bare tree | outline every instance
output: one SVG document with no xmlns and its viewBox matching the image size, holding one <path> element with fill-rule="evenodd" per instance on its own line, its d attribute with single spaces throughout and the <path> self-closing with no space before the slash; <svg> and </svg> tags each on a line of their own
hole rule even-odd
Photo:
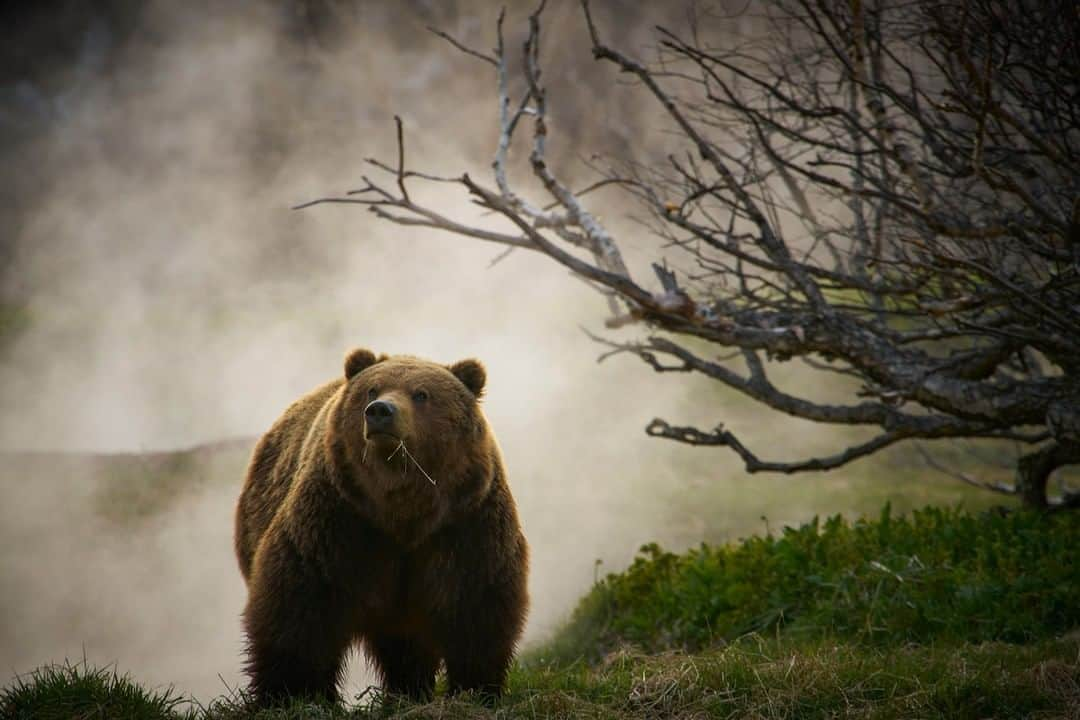
<svg viewBox="0 0 1080 720">
<path fill-rule="evenodd" d="M 699 13 L 684 34 L 658 27 L 657 57 L 646 64 L 606 44 L 584 1 L 582 7 L 595 58 L 611 65 L 653 97 L 685 147 L 656 162 L 624 159 L 597 167 L 598 182 L 575 192 L 546 162 L 548 108 L 540 61 L 541 7 L 531 16 L 522 54 L 522 96 L 512 97 L 501 15 L 494 51 L 480 52 L 438 33 L 495 73 L 499 127 L 490 186 L 469 176 L 439 177 L 407 169 L 400 120 L 397 164 L 369 161 L 397 183 L 371 180 L 347 196 L 316 201 L 363 203 L 380 218 L 543 253 L 607 294 L 612 312 L 608 327 L 638 324 L 654 332 L 633 343 L 606 342 L 614 352 L 632 353 L 661 373 L 699 373 L 781 412 L 811 421 L 878 428 L 876 435 L 833 455 L 793 461 L 764 460 L 721 425 L 709 430 L 652 420 L 648 434 L 695 445 L 729 447 L 750 471 L 795 472 L 835 468 L 904 440 L 985 437 L 1023 444 L 1014 486 L 980 484 L 1048 507 L 1047 479 L 1056 468 L 1080 462 L 1080 18 L 1072 2 L 1027 0 L 850 0 L 775 0 L 752 4 L 757 32 L 741 40 L 732 33 L 712 34 L 735 20 Z M 647 213 L 657 286 L 633 276 L 616 239 L 590 210 L 585 195 L 603 185 L 629 192 Z M 771 381 L 768 362 L 795 359 L 817 372 L 855 378 L 858 389 L 845 404 L 826 404 L 786 392 Z M 461 185 L 473 201 L 509 222 L 510 231 L 455 220 L 412 200 L 407 186 L 412 181 Z M 528 144 L 532 178 L 550 198 L 543 203 L 528 200 L 508 177 L 508 156 L 516 141 Z M 743 367 L 708 357 L 710 345 L 731 349 Z M 1080 494 L 1067 493 L 1059 504 L 1080 505 Z"/>
</svg>

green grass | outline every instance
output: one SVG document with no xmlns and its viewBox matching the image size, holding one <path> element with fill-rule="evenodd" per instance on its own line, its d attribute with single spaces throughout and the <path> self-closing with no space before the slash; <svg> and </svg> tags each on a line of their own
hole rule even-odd
<svg viewBox="0 0 1080 720">
<path fill-rule="evenodd" d="M 922 646 L 879 648 L 847 644 L 794 644 L 783 640 L 748 637 L 723 648 L 689 654 L 681 652 L 646 654 L 634 651 L 615 651 L 594 668 L 560 669 L 557 664 L 548 674 L 534 672 L 522 678 L 534 691 L 568 693 L 584 704 L 591 716 L 631 717 L 806 718 L 847 717 L 905 718 L 916 717 L 980 718 L 993 717 L 1025 717 L 1037 712 L 1063 713 L 1080 699 L 1076 642 L 1051 642 L 1028 646 L 992 644 L 937 648 Z"/>
<path fill-rule="evenodd" d="M 679 555 L 648 544 L 627 571 L 606 576 L 582 601 L 568 623 L 544 652 L 557 659 L 595 659 L 626 642 L 654 652 L 672 649 L 699 649 L 752 632 L 781 631 L 792 638 L 833 639 L 873 645 L 938 642 L 1031 641 L 1049 638 L 1080 626 L 1080 563 L 1070 562 L 1080 544 L 1080 524 L 1074 514 L 1042 515 L 1030 512 L 972 514 L 956 509 L 928 508 L 897 518 L 887 506 L 878 519 L 850 522 L 839 516 L 724 546 L 703 545 Z"/>
<path fill-rule="evenodd" d="M 368 720 L 397 717 L 462 719 L 487 718 L 957 718 L 1080 718 L 1080 642 L 1062 639 L 1027 645 L 995 643 L 941 647 L 920 646 L 872 647 L 851 644 L 797 643 L 753 636 L 722 648 L 695 653 L 671 652 L 651 655 L 623 648 L 608 655 L 598 664 L 553 665 L 542 663 L 514 668 L 505 697 L 492 709 L 469 697 L 439 698 L 425 705 L 369 694 L 366 706 L 332 707 L 298 702 L 283 709 L 255 711 L 235 698 L 222 699 L 204 708 L 181 708 L 171 694 L 147 692 L 111 672 L 81 666 L 43 669 L 6 692 L 0 702 L 0 717 L 159 720 L 297 720 L 313 718 Z"/>
</svg>

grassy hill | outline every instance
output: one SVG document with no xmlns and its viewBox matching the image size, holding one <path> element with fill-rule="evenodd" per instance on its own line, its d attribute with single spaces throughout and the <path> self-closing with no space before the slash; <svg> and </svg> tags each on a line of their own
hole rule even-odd
<svg viewBox="0 0 1080 720">
<path fill-rule="evenodd" d="M 703 545 L 679 555 L 648 544 L 628 570 L 605 577 L 581 602 L 570 621 L 546 651 L 559 659 L 595 659 L 628 642 L 652 652 L 702 648 L 733 641 L 749 633 L 776 633 L 784 638 L 853 642 L 863 646 L 995 642 L 1025 643 L 1051 638 L 1080 627 L 1080 564 L 1072 561 L 1080 544 L 1080 521 L 1071 513 L 1043 515 L 1029 511 L 973 513 L 929 507 L 898 518 L 887 505 L 876 519 L 851 522 L 839 516 L 724 546 Z"/>
<path fill-rule="evenodd" d="M 253 718 L 510 718 L 514 717 L 675 718 L 1080 718 L 1080 564 L 1072 562 L 1080 540 L 1080 523 L 1074 515 L 1041 516 L 1024 512 L 984 513 L 931 509 L 896 518 L 887 508 L 874 519 L 850 522 L 838 517 L 723 546 L 703 546 L 678 555 L 649 545 L 630 568 L 600 580 L 552 642 L 525 653 L 511 675 L 508 693 L 495 708 L 488 708 L 468 697 L 440 698 L 423 706 L 369 692 L 346 708 L 305 705 L 258 712 L 247 708 L 239 694 L 197 707 L 166 691 L 146 689 L 116 671 L 80 665 L 49 666 L 20 677 L 0 695 L 0 718 L 96 718 L 241 720 Z"/>
</svg>

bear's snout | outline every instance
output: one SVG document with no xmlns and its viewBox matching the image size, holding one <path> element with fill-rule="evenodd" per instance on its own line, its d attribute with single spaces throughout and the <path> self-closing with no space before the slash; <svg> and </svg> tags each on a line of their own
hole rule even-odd
<svg viewBox="0 0 1080 720">
<path fill-rule="evenodd" d="M 368 434 L 383 433 L 388 433 L 393 429 L 397 412 L 397 408 L 392 402 L 385 400 L 376 400 L 367 405 L 364 411 Z"/>
</svg>

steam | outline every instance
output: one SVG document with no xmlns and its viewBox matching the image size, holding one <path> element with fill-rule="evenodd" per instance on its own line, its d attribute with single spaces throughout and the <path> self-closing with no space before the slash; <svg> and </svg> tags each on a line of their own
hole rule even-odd
<svg viewBox="0 0 1080 720">
<path fill-rule="evenodd" d="M 293 213 L 290 205 L 358 185 L 365 155 L 389 158 L 394 151 L 392 114 L 404 115 L 409 160 L 432 172 L 484 176 L 496 136 L 493 82 L 487 70 L 422 29 L 434 24 L 470 46 L 490 46 L 497 2 L 477 2 L 460 11 L 433 4 L 366 3 L 360 8 L 283 2 L 209 5 L 208 15 L 175 3 L 146 3 L 126 36 L 99 18 L 82 26 L 82 52 L 31 87 L 40 104 L 5 93 L 5 116 L 19 119 L 18 146 L 7 145 L 6 183 L 17 188 L 18 206 L 4 211 L 14 232 L 4 249 L 3 308 L 27 317 L 26 326 L 0 353 L 0 450 L 24 452 L 143 452 L 261 434 L 294 399 L 340 373 L 343 352 L 356 345 L 450 362 L 472 356 L 484 360 L 490 377 L 485 412 L 500 442 L 532 550 L 532 609 L 526 643 L 548 636 L 593 580 L 597 557 L 610 569 L 625 563 L 643 541 L 688 544 L 716 526 L 744 528 L 735 514 L 674 527 L 664 509 L 672 497 L 741 473 L 732 456 L 649 441 L 641 430 L 655 414 L 691 423 L 724 420 L 752 442 L 761 412 L 736 401 L 699 402 L 711 386 L 685 377 L 661 378 L 635 360 L 617 358 L 597 367 L 598 348 L 578 327 L 597 328 L 606 310 L 603 298 L 538 255 L 514 251 L 489 268 L 502 248 L 381 223 L 354 207 L 332 205 Z M 120 526 L 102 519 L 94 500 L 112 477 L 80 455 L 6 455 L 0 482 L 0 574 L 5 590 L 0 623 L 0 670 L 14 674 L 64 657 L 116 664 L 141 680 L 210 698 L 242 682 L 240 622 L 245 590 L 231 550 L 232 512 L 242 483 L 244 450 L 217 464 L 196 464 L 202 475 L 164 514 Z M 576 3 L 554 3 L 547 13 L 544 58 L 551 83 L 552 151 L 565 169 L 579 168 L 578 155 L 625 150 L 658 133 L 641 96 L 592 63 Z M 618 32 L 623 47 L 641 47 L 653 24 L 676 11 L 654 4 L 612 2 L 597 9 L 601 24 Z M 653 244 L 612 195 L 603 218 L 631 254 L 650 250 Z M 452 216 L 470 218 L 468 199 L 436 186 L 410 190 Z M 820 435 L 787 424 L 791 456 L 813 447 Z M 347 693 L 370 680 L 355 662 Z M 506 20 L 507 30 L 525 27 L 519 9 Z"/>
</svg>

